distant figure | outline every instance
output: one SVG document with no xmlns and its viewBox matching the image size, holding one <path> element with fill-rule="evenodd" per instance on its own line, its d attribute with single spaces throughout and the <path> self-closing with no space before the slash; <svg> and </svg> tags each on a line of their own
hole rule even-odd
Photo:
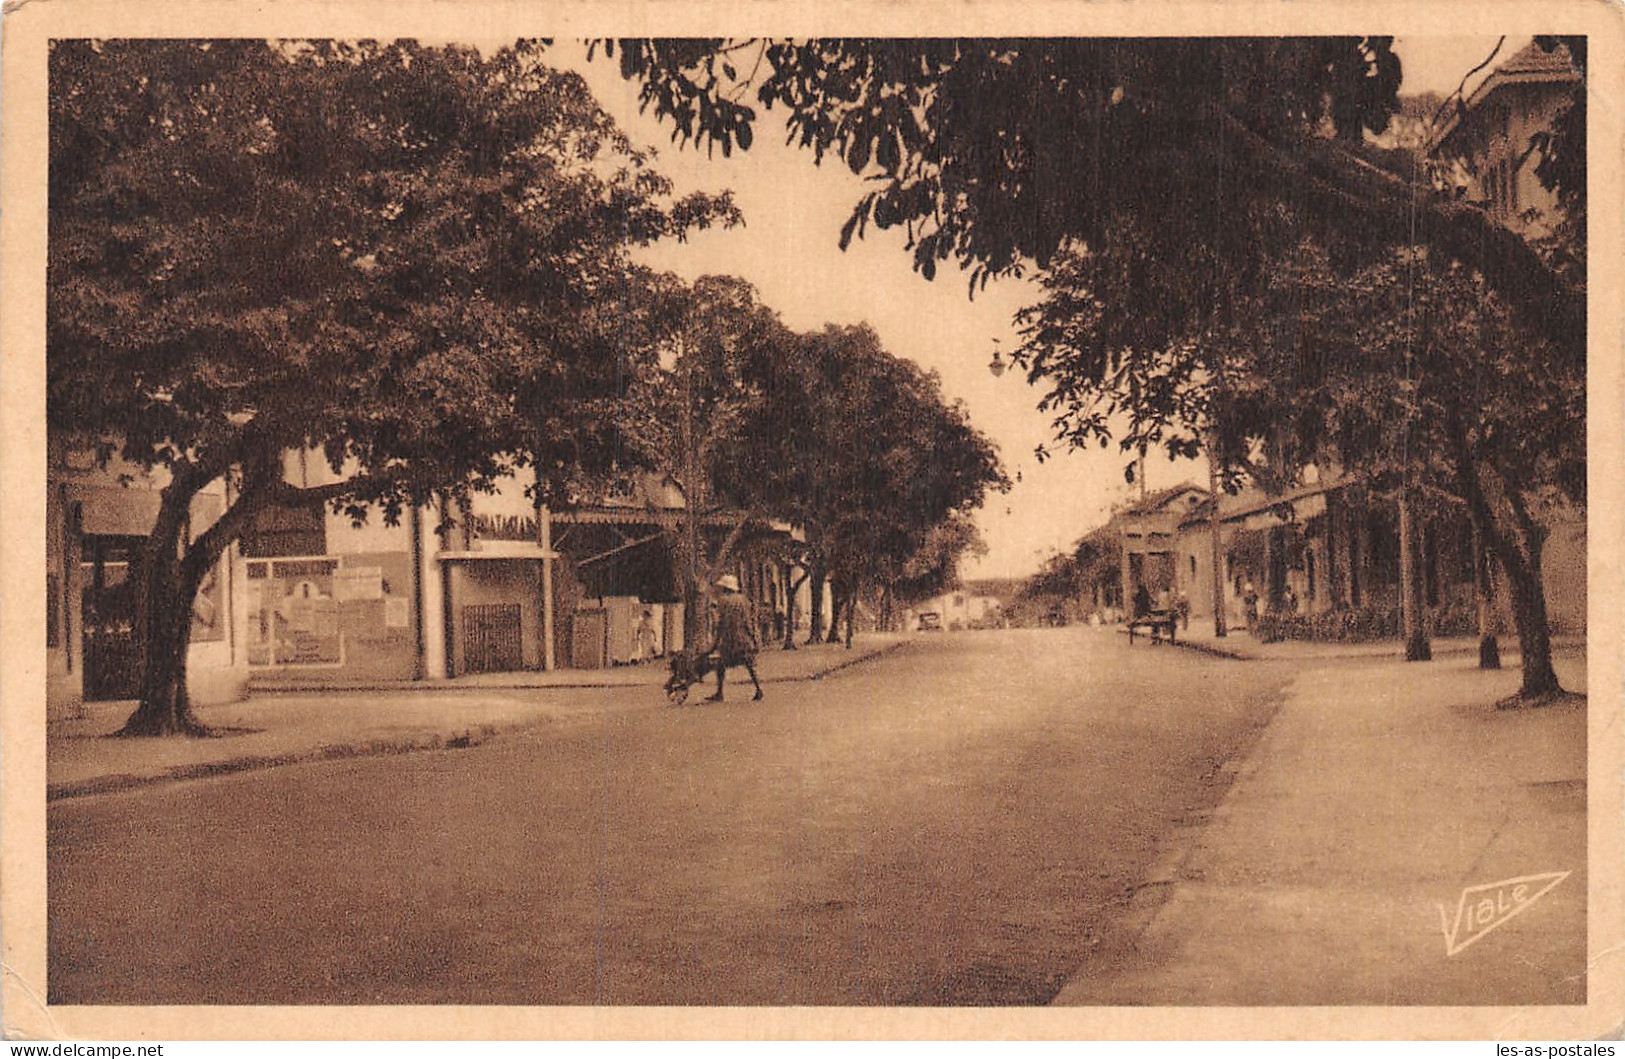
<svg viewBox="0 0 1625 1059">
<path fill-rule="evenodd" d="M 1149 614 L 1152 608 L 1152 599 L 1148 589 L 1144 584 L 1140 584 L 1135 591 L 1133 598 L 1133 616 L 1137 618 Z"/>
<path fill-rule="evenodd" d="M 731 666 L 743 665 L 751 677 L 755 690 L 753 701 L 762 700 L 763 693 L 754 665 L 758 647 L 755 625 L 751 619 L 751 604 L 740 592 L 737 577 L 725 574 L 714 583 L 721 591 L 717 604 L 715 635 L 712 650 L 717 656 L 717 692 L 706 701 L 723 701 L 726 670 Z"/>
<path fill-rule="evenodd" d="M 1257 591 L 1249 578 L 1244 585 L 1243 592 L 1244 612 L 1247 625 L 1250 631 L 1255 626 L 1258 616 L 1257 608 L 1258 600 Z"/>
<path fill-rule="evenodd" d="M 1295 591 L 1289 584 L 1283 592 L 1282 604 L 1283 612 L 1287 614 L 1296 614 L 1298 610 L 1299 601 Z"/>
<path fill-rule="evenodd" d="M 654 659 L 660 654 L 657 635 L 652 618 L 652 610 L 645 608 L 636 630 L 636 660 L 643 661 Z"/>
<path fill-rule="evenodd" d="M 1186 591 L 1180 590 L 1175 605 L 1175 613 L 1180 622 L 1183 629 L 1188 631 L 1191 611 L 1190 601 Z"/>
</svg>

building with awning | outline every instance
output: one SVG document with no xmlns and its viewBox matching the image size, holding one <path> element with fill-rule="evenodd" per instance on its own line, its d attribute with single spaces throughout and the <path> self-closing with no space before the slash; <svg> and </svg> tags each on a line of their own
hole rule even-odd
<svg viewBox="0 0 1625 1059">
<path fill-rule="evenodd" d="M 554 604 L 561 617 L 559 653 L 573 664 L 587 666 L 640 660 L 635 627 L 646 613 L 656 628 L 656 647 L 662 653 L 683 649 L 683 589 L 686 579 L 688 517 L 681 489 L 666 476 L 642 473 L 599 502 L 574 504 L 553 514 L 553 540 L 562 557 Z M 700 513 L 694 530 L 701 549 L 695 572 L 704 593 L 713 577 L 732 572 L 754 605 L 763 643 L 782 635 L 796 608 L 791 599 L 801 535 L 786 523 L 758 518 L 741 511 L 715 510 Z M 704 557 L 717 555 L 726 547 L 727 555 L 714 571 Z"/>
<path fill-rule="evenodd" d="M 1182 574 L 1178 561 L 1180 528 L 1190 512 L 1210 496 L 1207 491 L 1189 483 L 1182 484 L 1151 493 L 1118 512 L 1113 519 L 1120 533 L 1121 593 L 1119 597 L 1125 609 L 1132 610 L 1134 601 L 1142 588 L 1153 601 L 1165 594 L 1172 600 L 1189 591 L 1191 581 Z"/>
<path fill-rule="evenodd" d="M 445 503 L 407 510 L 394 526 L 376 514 L 361 523 L 321 507 L 263 509 L 210 575 L 196 601 L 188 666 L 189 694 L 198 705 L 238 699 L 253 680 L 318 685 L 356 681 L 437 679 L 475 673 L 628 664 L 681 648 L 686 515 L 682 491 L 661 475 L 628 475 L 608 495 L 553 511 L 536 506 L 524 475 L 515 475 L 493 493 L 474 493 L 461 508 Z M 99 469 L 88 456 L 53 449 L 48 478 L 46 576 L 47 700 L 52 717 L 70 714 L 84 701 L 128 700 L 139 694 L 143 650 L 135 640 L 135 576 L 145 541 L 156 520 L 164 475 L 118 464 Z M 712 559 L 727 542 L 728 556 L 712 574 L 733 573 L 756 604 L 764 642 L 783 635 L 799 608 L 791 593 L 800 537 L 790 526 L 728 511 L 702 513 L 694 532 Z M 337 479 L 324 460 L 290 451 L 283 464 L 287 480 L 309 488 Z M 228 483 L 212 483 L 193 504 L 193 538 L 211 526 L 231 502 Z"/>
<path fill-rule="evenodd" d="M 1272 493 L 1253 483 L 1236 493 L 1215 495 L 1189 483 L 1156 492 L 1116 513 L 1111 523 L 1121 543 L 1122 608 L 1129 611 L 1142 585 L 1153 602 L 1161 597 L 1188 610 L 1191 620 L 1211 620 L 1214 607 L 1214 532 L 1219 533 L 1219 592 L 1229 627 L 1247 625 L 1250 607 L 1258 614 L 1315 615 L 1337 609 L 1384 612 L 1398 606 L 1398 521 L 1393 501 L 1370 491 L 1358 476 L 1324 475 L 1312 465 L 1301 470 L 1299 484 Z M 1474 590 L 1471 532 L 1464 513 L 1442 505 L 1426 522 L 1423 547 L 1430 607 L 1468 607 Z"/>
<path fill-rule="evenodd" d="M 1255 597 L 1257 614 L 1322 615 L 1338 611 L 1370 617 L 1370 628 L 1382 628 L 1399 606 L 1400 551 L 1397 500 L 1357 474 L 1320 474 L 1313 466 L 1303 473 L 1310 480 L 1273 494 L 1255 485 L 1218 498 L 1222 592 L 1228 625 L 1244 625 L 1248 619 L 1247 597 Z M 1443 497 L 1434 497 L 1422 505 L 1419 547 L 1425 606 L 1437 630 L 1458 633 L 1476 627 L 1477 593 L 1474 564 L 1480 562 L 1466 510 Z M 1543 563 L 1550 619 L 1554 631 L 1575 632 L 1585 629 L 1585 525 L 1555 518 Z M 1213 616 L 1211 497 L 1192 509 L 1178 528 L 1176 564 L 1186 585 L 1193 620 Z M 1495 605 L 1507 614 L 1504 598 Z"/>
</svg>

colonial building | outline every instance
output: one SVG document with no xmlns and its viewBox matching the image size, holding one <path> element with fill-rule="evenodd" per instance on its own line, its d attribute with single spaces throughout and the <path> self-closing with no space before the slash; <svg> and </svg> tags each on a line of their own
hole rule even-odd
<svg viewBox="0 0 1625 1059">
<path fill-rule="evenodd" d="M 684 524 L 683 496 L 671 482 L 645 474 L 607 498 L 555 512 L 537 509 L 517 477 L 493 494 L 475 494 L 462 510 L 445 505 L 408 510 L 391 526 L 376 512 L 362 524 L 323 508 L 264 510 L 221 561 L 195 602 L 188 668 L 189 694 L 198 705 L 239 699 L 252 681 L 324 684 L 442 678 L 482 672 L 600 667 L 639 661 L 683 647 L 678 532 Z M 155 520 L 165 476 L 119 465 L 98 469 L 91 460 L 53 445 L 47 501 L 46 613 L 49 714 L 70 715 L 85 701 L 130 699 L 139 693 L 141 650 L 135 639 L 134 567 Z M 699 536 L 710 555 L 734 538 L 724 572 L 734 573 L 758 607 L 764 641 L 784 634 L 785 624 L 810 611 L 807 587 L 792 598 L 795 533 L 788 527 L 716 512 L 703 518 Z M 324 485 L 336 477 L 321 458 L 291 451 L 285 459 L 285 478 L 304 487 Z M 201 535 L 231 502 L 225 481 L 208 486 L 194 504 L 190 534 Z"/>
<path fill-rule="evenodd" d="M 962 588 L 940 594 L 912 606 L 905 617 L 905 628 L 911 631 L 930 631 L 934 629 L 953 631 L 987 627 L 997 622 L 1002 608 L 1001 601 L 996 597 L 976 594 Z M 936 615 L 926 619 L 925 615 Z"/>
<path fill-rule="evenodd" d="M 1481 204 L 1498 222 L 1537 239 L 1550 233 L 1559 208 L 1554 194 L 1543 186 L 1535 172 L 1540 156 L 1533 143 L 1537 134 L 1550 130 L 1558 115 L 1580 88 L 1581 78 L 1563 46 L 1549 52 L 1532 42 L 1494 70 L 1459 107 L 1449 111 L 1430 148 L 1433 157 L 1458 164 L 1451 176 L 1463 189 L 1467 199 Z"/>
<path fill-rule="evenodd" d="M 1181 527 L 1194 509 L 1210 495 L 1195 485 L 1186 483 L 1150 494 L 1117 513 L 1113 520 L 1119 528 L 1121 537 L 1120 555 L 1122 592 L 1120 598 L 1130 610 L 1141 589 L 1154 601 L 1165 594 L 1173 600 L 1195 589 L 1199 583 L 1194 569 L 1188 572 L 1182 570 L 1183 551 L 1178 542 Z"/>
<path fill-rule="evenodd" d="M 1397 628 L 1400 565 L 1397 508 L 1393 499 L 1371 494 L 1357 477 L 1326 475 L 1309 466 L 1300 486 L 1273 495 L 1254 485 L 1218 498 L 1219 590 L 1228 628 L 1246 627 L 1250 608 L 1258 615 L 1343 615 L 1351 636 L 1383 635 Z M 1201 488 L 1186 484 L 1157 492 L 1115 514 L 1109 523 L 1080 540 L 1080 568 L 1085 574 L 1083 609 L 1111 619 L 1125 615 L 1142 585 L 1154 600 L 1163 592 L 1188 606 L 1192 621 L 1211 624 L 1214 606 L 1214 496 Z M 1475 552 L 1469 520 L 1461 510 L 1442 502 L 1424 513 L 1420 545 L 1426 608 L 1434 631 L 1459 634 L 1476 627 Z M 1586 626 L 1586 554 L 1584 520 L 1555 516 L 1542 561 L 1549 620 L 1553 632 L 1583 633 Z M 1119 550 L 1116 593 L 1089 576 L 1082 560 L 1085 542 L 1098 554 L 1109 554 L 1112 539 Z M 1503 597 L 1494 604 L 1505 628 L 1511 628 L 1508 603 Z"/>
</svg>

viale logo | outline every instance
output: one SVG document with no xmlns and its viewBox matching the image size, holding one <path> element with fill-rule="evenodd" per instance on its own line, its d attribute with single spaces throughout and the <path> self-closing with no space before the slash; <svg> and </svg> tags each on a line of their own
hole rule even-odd
<svg viewBox="0 0 1625 1059">
<path fill-rule="evenodd" d="M 1524 911 L 1568 877 L 1569 871 L 1525 876 L 1464 888 L 1460 897 L 1453 922 L 1444 904 L 1438 905 L 1447 946 L 1447 956 L 1453 956 Z"/>
</svg>

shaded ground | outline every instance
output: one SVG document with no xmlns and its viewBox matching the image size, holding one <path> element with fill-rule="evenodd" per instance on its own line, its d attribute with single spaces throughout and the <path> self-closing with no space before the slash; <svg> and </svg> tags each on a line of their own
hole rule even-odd
<svg viewBox="0 0 1625 1059">
<path fill-rule="evenodd" d="M 466 749 L 300 766 L 55 803 L 49 811 L 50 996 L 53 1003 L 1030 1004 L 1047 1002 L 1132 913 L 1129 898 L 1151 864 L 1189 837 L 1228 782 L 1220 766 L 1248 745 L 1276 705 L 1287 669 L 1137 645 L 1091 630 L 1036 630 L 941 636 L 820 683 L 775 685 L 765 706 L 742 701 L 700 708 L 625 707 L 625 691 L 583 691 L 615 707 Z"/>
</svg>

